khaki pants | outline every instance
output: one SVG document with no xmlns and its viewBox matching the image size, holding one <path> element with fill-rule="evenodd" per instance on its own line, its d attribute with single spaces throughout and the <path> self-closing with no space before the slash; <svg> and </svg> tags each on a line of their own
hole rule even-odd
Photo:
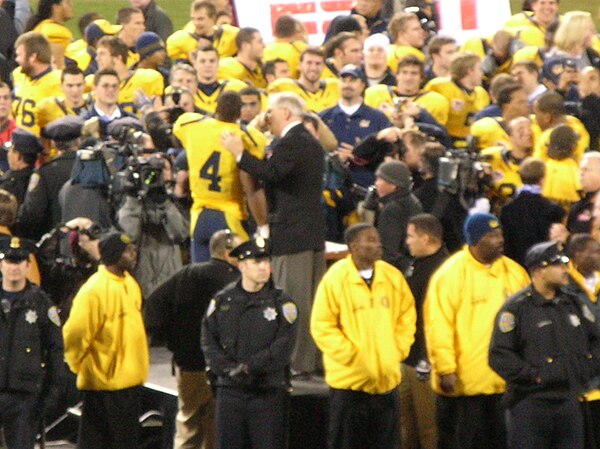
<svg viewBox="0 0 600 449">
<path fill-rule="evenodd" d="M 272 262 L 274 284 L 291 297 L 298 309 L 297 336 L 291 362 L 291 369 L 301 373 L 314 373 L 321 368 L 321 357 L 316 345 L 310 334 L 310 319 L 314 294 L 319 283 L 326 269 L 326 265 L 324 252 L 305 251 L 299 253 L 273 257 Z"/>
<path fill-rule="evenodd" d="M 174 449 L 215 449 L 215 403 L 211 389 L 207 382 L 207 376 L 205 371 L 183 371 L 177 368 L 176 375 L 178 394 L 178 404 L 179 408 L 176 418 L 176 431 Z"/>
<path fill-rule="evenodd" d="M 401 429 L 402 449 L 436 449 L 437 443 L 437 430 L 435 422 L 436 413 L 435 410 L 435 402 L 436 396 L 432 389 L 429 381 L 418 381 L 415 369 L 408 365 L 402 363 L 402 380 L 399 387 L 400 397 L 400 419 Z"/>
</svg>

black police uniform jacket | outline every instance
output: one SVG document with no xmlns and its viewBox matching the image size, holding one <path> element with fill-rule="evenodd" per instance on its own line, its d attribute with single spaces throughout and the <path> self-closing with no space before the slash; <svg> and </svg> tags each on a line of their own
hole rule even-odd
<svg viewBox="0 0 600 449">
<path fill-rule="evenodd" d="M 69 179 L 76 156 L 75 152 L 69 151 L 46 163 L 36 170 L 31 177 L 24 203 L 20 207 L 15 234 L 37 241 L 46 233 L 61 222 L 61 209 L 58 198 L 60 190 Z"/>
<path fill-rule="evenodd" d="M 12 305 L 9 312 L 3 312 L 0 321 L 0 391 L 38 393 L 42 392 L 42 387 L 58 384 L 62 377 L 64 351 L 59 319 L 56 309 L 45 294 L 37 287 L 28 283 L 25 289 Z"/>
<path fill-rule="evenodd" d="M 510 406 L 527 396 L 534 396 L 539 399 L 556 400 L 572 398 L 586 391 L 586 385 L 592 378 L 600 373 L 600 331 L 596 325 L 594 315 L 585 304 L 581 304 L 576 296 L 565 289 L 558 290 L 554 300 L 546 300 L 530 286 L 508 299 L 497 315 L 489 353 L 489 365 L 507 381 L 506 404 Z"/>
<path fill-rule="evenodd" d="M 290 298 L 282 291 L 273 287 L 271 281 L 256 293 L 245 292 L 239 281 L 220 292 L 210 303 L 202 328 L 202 349 L 215 386 L 236 387 L 251 390 L 285 388 L 289 386 L 289 366 L 291 354 L 295 343 L 297 310 Z M 247 363 L 248 373 L 235 373 L 237 366 Z"/>
<path fill-rule="evenodd" d="M 20 170 L 8 170 L 0 179 L 0 188 L 6 190 L 14 195 L 18 201 L 18 204 L 22 204 L 24 200 L 32 173 L 33 173 L 33 167 L 28 167 Z"/>
<path fill-rule="evenodd" d="M 147 330 L 151 335 L 165 341 L 169 350 L 173 352 L 174 362 L 185 371 L 196 371 L 205 369 L 205 361 L 200 342 L 201 324 L 210 302 L 214 295 L 229 284 L 239 279 L 239 272 L 237 268 L 222 260 L 214 258 L 207 262 L 191 264 L 183 268 L 154 290 L 145 302 L 144 317 Z"/>
</svg>

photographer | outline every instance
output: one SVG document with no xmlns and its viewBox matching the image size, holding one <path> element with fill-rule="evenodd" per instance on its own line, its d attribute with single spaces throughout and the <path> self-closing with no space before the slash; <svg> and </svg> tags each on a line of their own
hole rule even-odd
<svg viewBox="0 0 600 449">
<path fill-rule="evenodd" d="M 67 320 L 74 296 L 83 284 L 97 269 L 100 256 L 98 248 L 98 240 L 103 230 L 90 219 L 83 217 L 78 217 L 56 227 L 38 242 L 38 256 L 42 278 L 42 288 L 51 298 L 53 303 L 57 305 L 59 314 L 63 323 Z M 61 243 L 67 241 L 67 251 L 61 247 Z"/>
<path fill-rule="evenodd" d="M 422 157 L 422 168 L 421 173 L 423 178 L 423 182 L 419 188 L 415 189 L 414 193 L 421 203 L 424 212 L 429 213 L 437 217 L 442 222 L 444 242 L 448 249 L 451 253 L 461 248 L 464 243 L 462 232 L 463 223 L 466 217 L 466 211 L 460 203 L 456 195 L 452 195 L 445 191 L 441 191 L 438 186 L 439 159 L 446 155 L 446 149 L 443 145 L 436 143 L 426 143 Z"/>
<path fill-rule="evenodd" d="M 166 182 L 172 179 L 171 162 L 159 152 L 147 155 L 131 156 L 125 171 L 130 182 L 126 189 L 126 200 L 117 213 L 117 223 L 132 238 L 138 249 L 137 265 L 133 273 L 142 288 L 143 296 L 147 297 L 156 287 L 182 267 L 180 244 L 189 236 L 189 224 L 184 215 L 176 206 L 166 189 Z"/>
<path fill-rule="evenodd" d="M 409 170 L 406 164 L 400 161 L 395 160 L 382 163 L 377 169 L 375 185 L 379 203 L 379 208 L 376 214 L 376 225 L 380 235 L 383 247 L 383 260 L 398 266 L 403 263 L 408 253 L 405 242 L 408 221 L 412 216 L 422 212 L 422 207 L 418 199 L 411 193 L 412 181 Z"/>
</svg>

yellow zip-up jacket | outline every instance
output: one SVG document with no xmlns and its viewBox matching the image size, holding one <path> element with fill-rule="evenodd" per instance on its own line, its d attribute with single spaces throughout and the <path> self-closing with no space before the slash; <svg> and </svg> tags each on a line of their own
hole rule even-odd
<svg viewBox="0 0 600 449">
<path fill-rule="evenodd" d="M 592 303 L 596 304 L 597 302 L 598 295 L 600 292 L 600 284 L 596 286 L 595 291 L 591 291 L 587 285 L 584 277 L 575 267 L 572 261 L 569 264 L 569 274 L 573 282 L 578 285 L 580 289 L 584 292 Z M 596 389 L 588 392 L 584 395 L 586 401 L 590 402 L 600 400 L 600 389 Z M 600 272 L 595 272 L 596 276 L 600 276 Z"/>
<path fill-rule="evenodd" d="M 529 284 L 529 275 L 519 264 L 504 256 L 498 259 L 490 267 L 479 262 L 472 256 L 469 249 L 466 245 L 462 250 L 456 253 L 443 263 L 431 278 L 424 306 L 424 318 L 427 347 L 432 367 L 432 382 L 434 390 L 443 395 L 440 385 L 440 375 L 455 373 L 458 377 L 454 396 L 465 396 L 502 393 L 505 389 L 505 382 L 489 367 L 488 360 L 489 347 L 497 313 L 507 298 Z"/>
<path fill-rule="evenodd" d="M 77 374 L 77 386 L 79 390 L 113 391 L 141 385 L 146 381 L 149 368 L 149 355 L 146 334 L 141 311 L 142 299 L 140 287 L 131 275 L 126 272 L 124 277 L 120 277 L 108 271 L 104 265 L 100 265 L 97 272 L 82 286 L 74 299 L 70 315 L 63 328 L 63 334 L 65 349 L 65 358 L 71 370 Z"/>
<path fill-rule="evenodd" d="M 311 332 L 317 346 L 323 351 L 326 381 L 331 388 L 359 391 L 371 394 L 381 394 L 392 391 L 401 381 L 400 364 L 408 355 L 413 342 L 416 325 L 416 311 L 413 296 L 407 283 L 400 271 L 383 261 L 376 261 L 374 267 L 374 276 L 370 289 L 360 276 L 350 255 L 333 265 L 324 276 L 317 290 L 311 317 Z"/>
</svg>

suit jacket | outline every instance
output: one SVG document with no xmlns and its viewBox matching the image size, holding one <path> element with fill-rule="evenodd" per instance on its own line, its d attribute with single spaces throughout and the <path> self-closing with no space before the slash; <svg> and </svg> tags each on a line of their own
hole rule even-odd
<svg viewBox="0 0 600 449">
<path fill-rule="evenodd" d="M 533 245 L 548 240 L 550 224 L 562 222 L 566 212 L 560 205 L 541 196 L 541 195 L 523 191 L 516 197 L 502 208 L 499 218 L 502 224 L 505 243 L 505 255 L 522 264 L 527 250 Z"/>
<path fill-rule="evenodd" d="M 322 186 L 324 170 L 324 152 L 319 142 L 300 124 L 291 128 L 286 135 L 273 145 L 271 158 L 261 161 L 245 151 L 239 163 L 239 168 L 266 183 L 266 191 L 269 209 L 269 221 L 273 256 L 292 254 L 310 250 L 319 251 L 324 250 L 325 230 L 325 222 L 321 204 Z"/>
</svg>

